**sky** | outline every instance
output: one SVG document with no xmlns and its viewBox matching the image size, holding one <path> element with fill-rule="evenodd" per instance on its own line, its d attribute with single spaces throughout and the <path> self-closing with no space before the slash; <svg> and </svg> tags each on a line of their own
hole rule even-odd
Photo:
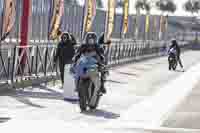
<svg viewBox="0 0 200 133">
<path fill-rule="evenodd" d="M 186 13 L 183 9 L 183 4 L 188 0 L 173 0 L 176 4 L 177 5 L 177 9 L 175 13 L 172 15 L 179 16 L 191 16 L 191 14 L 187 12 Z M 135 1 L 137 0 L 129 0 L 130 2 L 130 13 L 134 13 L 136 12 L 134 7 L 135 5 Z M 155 14 L 158 15 L 162 13 L 154 7 L 151 12 L 151 14 Z M 105 7 L 106 10 L 107 5 L 107 1 L 109 0 L 102 0 Z M 79 4 L 83 4 L 83 1 L 85 0 L 77 0 L 81 3 Z M 117 10 L 117 12 L 122 12 L 121 10 Z M 154 0 L 149 0 L 152 1 L 156 1 Z M 171 15 L 173 14 L 168 14 Z"/>
</svg>

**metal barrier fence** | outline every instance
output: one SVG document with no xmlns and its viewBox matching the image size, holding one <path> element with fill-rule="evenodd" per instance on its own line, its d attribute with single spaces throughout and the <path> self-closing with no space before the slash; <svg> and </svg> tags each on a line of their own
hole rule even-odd
<svg viewBox="0 0 200 133">
<path fill-rule="evenodd" d="M 43 45 L 32 45 L 23 47 L 21 46 L 2 46 L 1 50 L 0 67 L 0 83 L 7 83 L 12 86 L 16 83 L 21 83 L 23 84 L 26 80 L 31 82 L 35 79 L 39 79 L 43 78 L 46 82 L 48 78 L 53 79 L 59 77 L 58 67 L 54 65 L 53 60 L 56 50 L 57 46 L 52 44 L 48 45 L 44 43 Z M 106 51 L 108 51 L 107 57 L 108 61 L 108 65 L 111 67 L 116 65 L 128 63 L 139 60 L 147 58 L 156 57 L 164 55 L 166 51 L 167 45 L 163 42 L 149 41 L 145 42 L 139 41 L 113 41 L 111 46 L 107 47 Z M 188 44 L 184 42 L 180 44 L 182 48 L 187 48 Z"/>
<path fill-rule="evenodd" d="M 48 40 L 48 35 L 50 19 L 50 12 L 51 8 L 50 1 L 52 0 L 32 0 L 32 10 L 31 21 L 29 22 L 30 28 L 29 35 L 29 39 L 34 41 L 39 40 L 39 41 L 44 40 Z M 74 34 L 76 38 L 76 39 L 80 41 L 81 35 L 81 31 L 83 16 L 83 12 L 84 8 L 81 6 L 74 4 L 69 4 L 68 1 L 65 1 L 64 15 L 62 20 L 61 29 L 64 31 L 68 31 Z M 144 39 L 145 31 L 145 16 L 143 15 L 137 17 L 134 15 L 129 15 L 129 26 L 128 31 L 126 35 L 125 34 L 126 38 L 134 38 L 135 26 L 136 17 L 138 20 L 138 34 L 136 39 L 140 39 L 142 40 Z M 22 14 L 23 10 L 23 0 L 17 0 L 16 11 L 16 19 L 15 24 L 11 32 L 8 37 L 8 39 L 13 39 L 13 38 L 17 40 L 17 42 L 20 42 L 21 19 Z M 105 23 L 105 18 L 106 14 L 105 11 L 98 9 L 96 15 L 92 28 L 92 31 L 96 32 L 99 37 L 100 33 L 104 31 Z M 150 26 L 149 33 L 147 39 L 149 39 L 158 40 L 159 26 L 160 16 L 153 16 L 153 14 L 150 18 Z M 112 38 L 120 38 L 122 15 L 123 14 L 117 14 L 115 15 L 114 30 L 112 36 Z M 174 33 L 178 32 L 182 33 L 183 29 L 177 26 L 177 27 L 173 26 L 169 24 L 168 29 L 168 33 Z M 178 20 L 179 21 L 184 20 L 187 18 L 181 17 L 169 17 L 168 19 L 173 22 Z M 1 1 L 0 4 L 0 14 L 2 14 L 3 10 L 3 2 L 5 1 Z M 155 17 L 157 23 L 156 28 L 153 26 L 154 20 Z M 0 20 L 3 20 L 2 19 L 2 15 L 0 15 Z M 163 36 L 164 37 L 160 40 L 167 38 Z M 2 22 L 0 21 L 0 25 L 2 25 Z M 180 34 L 180 36 L 185 36 L 181 34 Z"/>
</svg>

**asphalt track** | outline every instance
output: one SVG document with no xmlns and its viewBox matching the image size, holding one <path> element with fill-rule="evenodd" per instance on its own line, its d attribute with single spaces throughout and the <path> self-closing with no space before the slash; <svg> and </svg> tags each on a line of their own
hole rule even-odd
<svg viewBox="0 0 200 133">
<path fill-rule="evenodd" d="M 111 120 L 119 119 L 122 113 L 126 113 L 130 106 L 132 106 L 143 101 L 152 95 L 165 85 L 166 85 L 171 81 L 183 74 L 183 73 L 178 66 L 177 71 L 168 71 L 167 57 L 160 57 L 162 58 L 157 58 L 114 68 L 112 69 L 108 78 L 107 85 L 106 84 L 108 93 L 102 97 L 98 110 L 94 112 L 84 113 L 80 113 L 80 111 L 77 103 L 66 102 L 62 100 L 62 91 L 58 82 L 56 86 L 49 84 L 48 87 L 44 86 L 35 87 L 31 87 L 21 90 L 5 93 L 0 96 L 0 124 L 5 125 L 10 122 L 18 120 L 25 121 L 41 121 L 45 120 L 54 121 L 60 121 L 76 125 L 98 126 L 99 125 L 105 124 Z M 176 111 L 171 118 L 163 125 L 167 127 L 182 128 L 192 128 L 189 124 L 181 125 L 180 123 L 184 121 L 189 116 L 183 113 L 188 111 L 184 109 L 185 105 L 181 105 L 176 114 Z M 186 71 L 192 66 L 196 65 L 200 60 L 200 56 L 199 51 L 186 51 L 182 56 L 183 63 Z M 175 115 L 179 121 L 174 122 Z M 195 105 L 191 107 L 197 108 L 198 104 L 194 104 Z M 199 128 L 197 124 L 194 128 Z M 194 94 L 196 97 L 196 90 Z M 183 110 L 182 112 L 178 111 L 179 110 Z M 188 121 L 188 124 L 192 123 Z"/>
</svg>

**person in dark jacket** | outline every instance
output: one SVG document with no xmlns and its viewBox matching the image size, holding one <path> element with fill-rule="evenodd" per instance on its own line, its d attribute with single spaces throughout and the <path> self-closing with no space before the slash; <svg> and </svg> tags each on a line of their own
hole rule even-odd
<svg viewBox="0 0 200 133">
<path fill-rule="evenodd" d="M 57 48 L 56 54 L 54 58 L 54 61 L 55 65 L 58 59 L 59 63 L 60 73 L 62 84 L 64 84 L 64 68 L 66 64 L 70 64 L 72 63 L 72 59 L 75 54 L 75 51 L 74 46 L 76 43 L 75 37 L 71 34 L 71 35 L 67 32 L 66 32 L 62 34 L 61 39 L 61 40 L 58 45 Z"/>
<path fill-rule="evenodd" d="M 81 56 L 83 54 L 87 52 L 89 52 L 93 54 L 93 52 L 96 59 L 97 59 L 98 63 L 100 66 L 104 66 L 105 64 L 105 60 L 104 53 L 103 49 L 100 48 L 97 41 L 97 37 L 95 33 L 91 32 L 87 33 L 87 34 L 85 38 L 85 43 L 81 45 L 77 51 L 77 53 L 73 59 L 74 63 L 76 63 Z M 104 84 L 105 83 L 103 79 L 104 77 L 105 76 L 101 76 L 101 86 L 100 90 L 102 93 L 106 93 L 106 90 Z M 104 72 L 102 72 L 102 75 L 104 75 Z"/>
<path fill-rule="evenodd" d="M 184 70 L 183 65 L 180 57 L 181 53 L 181 50 L 176 40 L 174 38 L 171 43 L 172 43 L 169 48 L 169 50 L 173 48 L 175 48 L 177 53 L 177 60 L 179 64 L 182 69 L 183 72 Z"/>
<path fill-rule="evenodd" d="M 76 40 L 73 34 L 70 34 L 71 40 L 71 42 L 73 46 L 77 44 Z"/>
<path fill-rule="evenodd" d="M 104 36 L 105 38 L 105 34 L 103 33 L 102 33 L 98 40 L 99 48 L 100 46 L 102 50 L 101 50 L 104 55 L 106 59 L 105 58 L 105 63 L 107 66 L 108 62 L 108 56 L 109 50 L 108 48 L 106 52 L 106 47 L 110 47 L 108 46 L 112 43 L 111 42 L 110 40 L 106 41 L 105 42 Z"/>
<path fill-rule="evenodd" d="M 102 45 L 102 44 L 106 45 L 110 45 L 111 43 L 111 41 L 109 40 L 105 42 L 104 36 L 105 38 L 105 33 L 103 32 L 99 38 L 98 43 L 98 44 Z"/>
</svg>

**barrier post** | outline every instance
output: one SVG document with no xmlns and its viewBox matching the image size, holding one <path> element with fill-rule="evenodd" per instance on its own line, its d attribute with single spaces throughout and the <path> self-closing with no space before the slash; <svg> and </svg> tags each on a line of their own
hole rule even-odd
<svg viewBox="0 0 200 133">
<path fill-rule="evenodd" d="M 16 70 L 15 71 L 16 67 L 15 68 L 16 64 L 15 66 L 16 62 L 16 53 L 17 49 L 15 45 L 14 50 L 14 54 L 13 58 L 12 69 L 11 82 L 12 87 L 13 87 L 14 81 L 15 72 Z"/>
<path fill-rule="evenodd" d="M 77 93 L 75 91 L 76 88 L 75 83 L 73 76 L 69 73 L 69 69 L 70 69 L 69 65 L 65 65 L 64 70 L 64 84 L 63 88 L 64 90 L 63 96 L 65 101 L 75 102 L 79 100 L 78 97 Z"/>
</svg>

